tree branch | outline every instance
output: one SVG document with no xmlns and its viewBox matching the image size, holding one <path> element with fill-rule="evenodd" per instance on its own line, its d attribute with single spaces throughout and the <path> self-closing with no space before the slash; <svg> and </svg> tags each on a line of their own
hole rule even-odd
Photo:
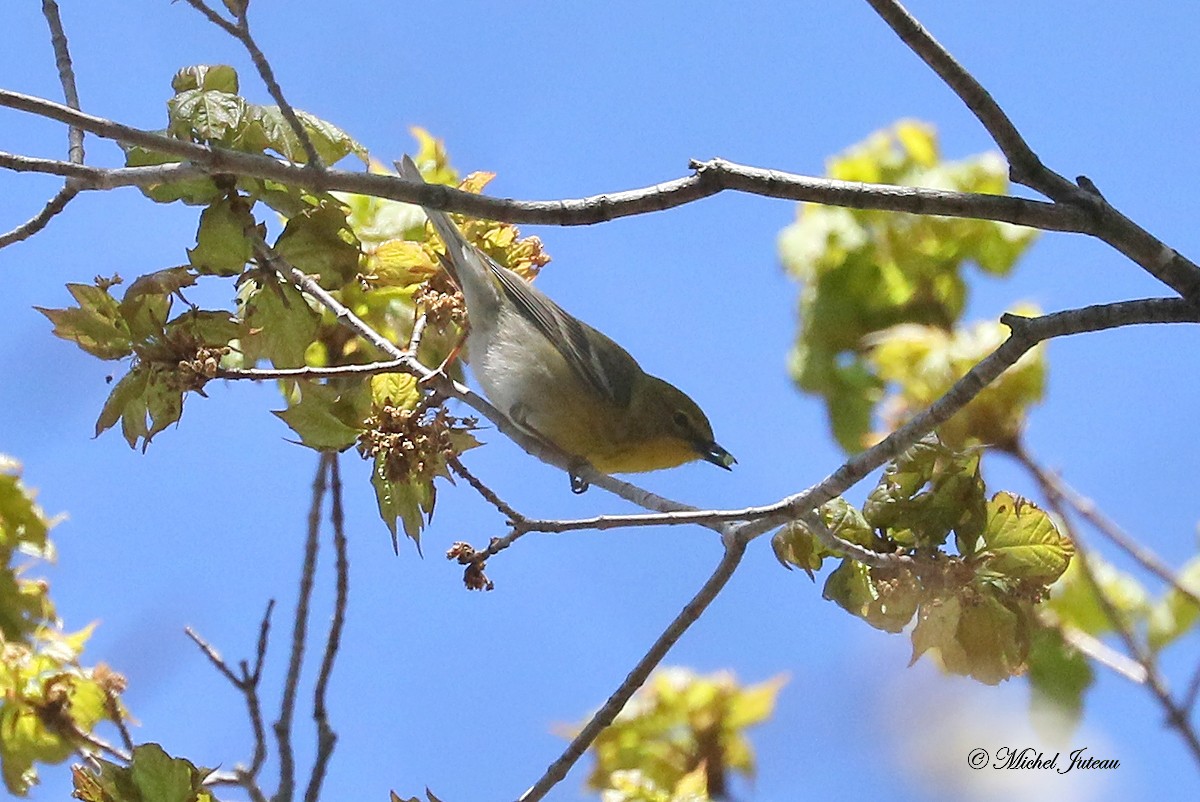
<svg viewBox="0 0 1200 802">
<path fill-rule="evenodd" d="M 610 725 L 637 689 L 643 685 L 649 676 L 683 634 L 700 616 L 725 586 L 742 560 L 747 545 L 743 542 L 729 544 L 714 572 L 695 595 L 662 633 L 617 688 L 571 741 L 559 758 L 551 764 L 535 784 L 520 797 L 519 802 L 535 802 L 543 798 L 556 784 L 562 780 L 604 728 Z"/>
<path fill-rule="evenodd" d="M 841 181 L 744 166 L 721 159 L 691 162 L 693 175 L 638 189 L 572 199 L 545 201 L 521 201 L 474 194 L 442 185 L 410 183 L 396 176 L 328 169 L 320 172 L 265 156 L 194 144 L 78 112 L 43 99 L 0 89 L 0 105 L 78 126 L 98 136 L 184 158 L 193 164 L 130 168 L 76 170 L 68 163 L 3 154 L 0 165 L 9 169 L 70 175 L 86 183 L 84 188 L 104 189 L 129 185 L 144 186 L 203 175 L 230 174 L 269 179 L 318 191 L 341 191 L 418 204 L 486 219 L 529 224 L 584 225 L 681 206 L 719 193 L 727 189 L 762 196 L 848 207 L 993 220 L 1047 230 L 1091 233 L 1092 217 L 1079 209 L 1014 197 Z"/>
<path fill-rule="evenodd" d="M 331 488 L 331 520 L 335 553 L 336 588 L 334 608 L 314 695 L 313 717 L 317 728 L 317 750 L 305 796 L 305 802 L 316 802 L 338 737 L 329 724 L 326 702 L 327 690 L 344 627 L 348 602 L 349 567 L 343 505 L 343 493 L 338 456 L 335 452 L 325 452 L 321 458 L 329 473 Z"/>
<path fill-rule="evenodd" d="M 62 24 L 58 6 L 55 0 L 43 0 L 42 7 L 50 32 L 52 46 L 65 100 L 68 106 L 74 109 L 80 108 L 77 86 L 65 30 Z M 44 228 L 52 218 L 63 211 L 69 202 L 77 196 L 80 190 L 69 181 L 44 205 L 43 209 L 26 222 L 0 236 L 0 249 L 30 237 Z M 71 126 L 68 131 L 68 156 L 70 164 L 82 164 L 85 156 L 83 143 L 84 133 L 81 128 Z"/>
<path fill-rule="evenodd" d="M 1182 296 L 1200 304 L 1200 266 L 1182 256 L 1112 207 L 1086 178 L 1081 176 L 1076 185 L 1043 164 L 996 101 L 897 0 L 866 0 L 892 29 L 947 85 L 979 120 L 1009 161 L 1011 178 L 1016 182 L 1035 189 L 1055 201 L 1091 215 L 1096 222 L 1086 230 L 1122 253 Z"/>
<path fill-rule="evenodd" d="M 253 802 L 268 802 L 257 781 L 257 776 L 266 759 L 266 736 L 258 690 L 268 644 L 270 621 L 275 602 L 271 600 L 268 604 L 260 625 L 255 655 L 255 666 L 252 672 L 245 660 L 240 662 L 241 676 L 236 675 L 214 648 L 189 627 L 184 632 L 198 647 L 214 666 L 243 696 L 251 723 L 254 741 L 252 761 L 248 768 L 237 767 L 229 776 L 214 776 L 210 778 L 215 782 L 229 782 L 238 784 L 247 792 Z"/>
<path fill-rule="evenodd" d="M 280 768 L 279 786 L 273 799 L 279 802 L 291 802 L 294 794 L 295 778 L 295 757 L 291 737 L 296 704 L 296 696 L 306 643 L 309 612 L 319 547 L 320 513 L 327 485 L 328 466 L 322 454 L 313 485 L 297 605 L 294 615 L 291 651 L 284 686 L 279 717 L 273 727 L 278 744 Z"/>
</svg>

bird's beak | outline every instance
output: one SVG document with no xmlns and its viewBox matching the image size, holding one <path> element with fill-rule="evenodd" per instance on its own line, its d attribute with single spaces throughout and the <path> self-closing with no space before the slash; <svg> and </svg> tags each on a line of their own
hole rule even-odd
<svg viewBox="0 0 1200 802">
<path fill-rule="evenodd" d="M 701 443 L 697 445 L 697 451 L 704 460 L 720 467 L 726 470 L 730 470 L 737 461 L 729 452 L 715 442 Z"/>
</svg>

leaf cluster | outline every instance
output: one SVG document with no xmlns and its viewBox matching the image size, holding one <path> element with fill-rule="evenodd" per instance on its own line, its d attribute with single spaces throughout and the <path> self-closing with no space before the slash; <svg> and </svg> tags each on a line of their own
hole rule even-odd
<svg viewBox="0 0 1200 802">
<path fill-rule="evenodd" d="M 249 368 L 340 367 L 378 362 L 384 355 L 343 327 L 333 314 L 296 286 L 280 268 L 283 263 L 303 272 L 378 333 L 396 343 L 410 342 L 418 316 L 426 321 L 416 357 L 455 375 L 461 368 L 453 362 L 466 324 L 461 297 L 440 266 L 441 250 L 418 207 L 376 198 L 313 191 L 256 178 L 214 177 L 143 187 L 152 201 L 200 206 L 195 246 L 187 250 L 187 264 L 143 274 L 118 296 L 119 277 L 67 285 L 75 304 L 64 309 L 40 309 L 54 323 L 54 333 L 101 359 L 128 363 L 128 370 L 115 384 L 96 423 L 97 435 L 119 423 L 129 445 L 145 449 L 155 435 L 180 420 L 188 394 L 201 394 L 211 379 Z M 276 413 L 306 447 L 341 450 L 357 445 L 361 455 L 374 461 L 372 478 L 381 516 L 396 540 L 398 522 L 415 542 L 434 509 L 434 479 L 449 477 L 446 459 L 478 443 L 468 434 L 474 424 L 422 402 L 425 392 L 406 374 L 281 381 L 286 408 Z M 258 154 L 271 153 L 300 164 L 307 158 L 304 147 L 277 107 L 254 104 L 239 95 L 237 74 L 231 67 L 202 65 L 179 70 L 173 81 L 165 134 L 185 141 Z M 466 235 L 493 258 L 531 280 L 549 259 L 536 238 L 522 238 L 511 224 L 472 220 L 461 223 Z M 298 110 L 301 125 L 326 165 L 353 154 L 375 171 L 384 171 L 357 141 L 337 127 Z M 429 179 L 479 193 L 494 176 L 477 172 L 460 181 L 440 141 L 417 129 L 417 159 Z M 233 279 L 230 309 L 200 309 L 183 292 L 197 283 Z M 179 158 L 132 146 L 125 151 L 128 166 L 170 163 Z"/>
<path fill-rule="evenodd" d="M 101 721 L 114 721 L 126 716 L 118 696 L 124 688 L 124 678 L 101 664 L 87 669 L 77 661 L 93 627 L 73 633 L 63 632 L 44 580 L 26 578 L 29 563 L 17 563 L 19 554 L 44 559 L 53 556 L 48 533 L 53 523 L 35 503 L 32 492 L 22 485 L 16 462 L 0 454 L 0 734 L 0 774 L 9 793 L 23 797 L 38 779 L 36 764 L 59 764 L 81 749 L 87 749 L 89 736 Z"/>
<path fill-rule="evenodd" d="M 821 507 L 822 522 L 837 538 L 877 553 L 909 557 L 908 561 L 874 567 L 845 557 L 825 581 L 824 596 L 876 628 L 896 634 L 915 622 L 911 632 L 914 662 L 926 651 L 936 655 L 945 670 L 992 684 L 1027 671 L 1032 640 L 1040 625 L 1033 609 L 1069 565 L 1075 549 L 1046 513 L 1028 500 L 1001 490 L 988 498 L 980 469 L 980 449 L 955 450 L 936 439 L 928 438 L 908 450 L 887 467 L 860 511 L 840 497 Z M 786 567 L 798 566 L 810 573 L 821 568 L 825 559 L 841 556 L 798 523 L 792 524 L 772 536 L 776 555 Z"/>
<path fill-rule="evenodd" d="M 786 679 L 781 676 L 750 687 L 740 686 L 728 672 L 703 677 L 685 669 L 664 669 L 657 672 L 631 700 L 614 722 L 599 735 L 592 747 L 597 762 L 588 780 L 588 786 L 614 802 L 670 802 L 728 798 L 727 777 L 734 772 L 753 777 L 755 766 L 753 751 L 744 730 L 769 718 Z"/>
<path fill-rule="evenodd" d="M 798 334 L 790 359 L 792 376 L 800 390 L 823 397 L 836 440 L 849 452 L 859 451 L 873 439 L 873 419 L 890 385 L 899 385 L 900 402 L 892 407 L 892 418 L 901 418 L 963 374 L 975 361 L 971 357 L 991 335 L 984 331 L 974 338 L 954 330 L 967 302 L 966 270 L 969 264 L 990 275 L 1005 276 L 1036 236 L 1034 231 L 996 222 L 800 204 L 797 221 L 782 231 L 778 248 L 787 271 L 801 284 Z M 932 126 L 904 120 L 831 159 L 826 168 L 830 178 L 1000 195 L 1008 189 L 1005 164 L 992 153 L 956 162 L 942 162 Z M 1014 382 L 1006 375 L 991 391 L 992 398 L 977 399 L 962 413 L 971 419 L 942 434 L 949 443 L 993 442 L 1013 425 L 990 417 L 1000 409 L 1003 419 L 1020 418 L 1022 408 L 1040 396 L 1040 366 Z M 1040 365 L 1040 355 L 1028 358 Z"/>
<path fill-rule="evenodd" d="M 217 798 L 203 783 L 213 773 L 211 769 L 199 768 L 186 759 L 171 757 L 156 743 L 147 743 L 135 747 L 129 765 L 121 765 L 102 759 L 95 760 L 93 766 L 77 766 L 73 768 L 74 797 L 85 802 L 217 802 Z"/>
</svg>

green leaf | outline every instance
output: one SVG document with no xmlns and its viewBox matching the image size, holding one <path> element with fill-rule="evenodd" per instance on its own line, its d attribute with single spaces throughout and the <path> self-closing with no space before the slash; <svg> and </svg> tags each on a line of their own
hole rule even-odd
<svg viewBox="0 0 1200 802">
<path fill-rule="evenodd" d="M 0 454 L 0 550 L 5 562 L 19 545 L 39 553 L 48 548 L 48 533 L 52 523 L 34 499 L 34 493 L 25 487 L 21 481 L 21 466 L 15 460 Z"/>
<path fill-rule="evenodd" d="M 1034 627 L 1028 660 L 1030 685 L 1035 700 L 1050 703 L 1076 723 L 1080 720 L 1083 708 L 1083 695 L 1095 681 L 1094 673 L 1087 659 L 1073 647 L 1066 643 L 1059 632 L 1050 627 Z"/>
<path fill-rule="evenodd" d="M 418 381 L 415 376 L 405 373 L 387 373 L 371 376 L 370 383 L 372 405 L 377 409 L 387 406 L 405 409 L 414 409 L 421 398 L 421 393 Z"/>
<path fill-rule="evenodd" d="M 178 93 L 168 101 L 168 133 L 180 139 L 215 144 L 231 144 L 248 122 L 248 105 L 242 97 L 230 92 L 204 89 L 187 89 Z"/>
<path fill-rule="evenodd" d="M 893 428 L 904 422 L 948 391 L 953 384 L 1007 339 L 1009 330 L 1000 323 L 988 321 L 970 327 L 958 326 L 952 332 L 935 325 L 898 325 L 872 336 L 868 360 L 880 378 L 895 387 L 895 394 L 888 404 L 887 426 Z M 1006 445 L 1015 442 L 1023 429 L 1028 410 L 1042 399 L 1046 372 L 1043 348 L 1036 347 L 1026 353 L 1010 368 L 980 392 L 967 406 L 937 429 L 942 440 L 955 448 L 976 444 Z M 1037 310 L 1025 306 L 1014 309 L 1015 313 L 1032 314 Z"/>
<path fill-rule="evenodd" d="M 966 660 L 966 673 L 985 684 L 996 684 L 1024 671 L 1029 647 L 1029 637 L 1025 618 L 1002 601 L 996 593 L 985 590 L 962 608 L 956 636 Z"/>
<path fill-rule="evenodd" d="M 92 285 L 71 283 L 66 287 L 80 306 L 61 309 L 34 307 L 54 324 L 54 334 L 59 337 L 74 342 L 85 351 L 103 360 L 117 360 L 132 354 L 131 336 L 117 302 L 105 289 Z"/>
<path fill-rule="evenodd" d="M 260 284 L 246 281 L 243 285 L 244 302 L 241 313 L 246 333 L 240 337 L 241 347 L 247 364 L 252 365 L 263 358 L 278 368 L 298 367 L 305 365 L 305 353 L 315 338 L 320 324 L 319 314 L 311 307 L 303 294 L 292 285 L 279 282 Z"/>
<path fill-rule="evenodd" d="M 308 161 L 307 151 L 278 106 L 251 106 L 249 121 L 239 143 L 242 148 L 256 151 L 273 150 L 289 161 L 302 164 Z M 336 126 L 301 110 L 295 110 L 297 118 L 324 164 L 331 165 L 353 152 L 364 164 L 368 162 L 367 150 L 347 133 Z"/>
<path fill-rule="evenodd" d="M 318 450 L 341 450 L 354 444 L 359 436 L 366 413 L 361 386 L 351 385 L 318 384 L 311 382 L 297 382 L 295 386 L 299 399 L 291 401 L 287 409 L 273 413 L 282 420 L 299 436 L 303 445 Z"/>
<path fill-rule="evenodd" d="M 987 507 L 987 521 L 982 534 L 983 546 L 977 556 L 985 560 L 988 569 L 1015 578 L 1027 579 L 1049 584 L 1058 579 L 1066 569 L 1074 553 L 1072 541 L 1060 534 L 1048 515 L 1028 500 L 1003 491 L 994 495 Z"/>
<path fill-rule="evenodd" d="M 226 65 L 196 65 L 182 68 L 176 73 L 171 82 L 172 89 L 178 94 L 190 90 L 213 90 L 233 94 L 238 93 L 239 89 L 238 75 L 233 67 Z"/>
<path fill-rule="evenodd" d="M 290 264 L 309 275 L 319 275 L 323 287 L 336 288 L 354 278 L 359 270 L 360 246 L 347 222 L 347 209 L 336 203 L 325 203 L 318 207 L 307 210 L 289 219 L 275 246 L 277 253 Z"/>
<path fill-rule="evenodd" d="M 130 769 L 130 776 L 142 800 L 153 800 L 157 802 L 188 802 L 192 799 L 194 766 L 185 760 L 171 758 L 159 745 L 151 743 L 136 747 Z"/>
<path fill-rule="evenodd" d="M 916 443 L 886 467 L 877 485 L 868 496 L 863 509 L 864 518 L 871 528 L 883 530 L 895 542 L 908 548 L 937 549 L 944 544 L 950 532 L 956 532 L 960 544 L 973 544 L 982 530 L 986 516 L 985 488 L 980 471 L 978 450 L 956 451 L 945 446 L 933 436 Z"/>
<path fill-rule="evenodd" d="M 926 652 L 935 653 L 943 669 L 950 673 L 969 676 L 987 684 L 994 684 L 1024 671 L 1029 645 L 1027 616 L 1003 601 L 999 589 L 985 583 L 965 589 L 955 596 L 931 598 L 922 602 L 917 613 L 917 623 L 912 633 L 913 652 L 910 665 Z"/>
<path fill-rule="evenodd" d="M 96 424 L 97 436 L 120 420 L 124 437 L 132 448 L 136 448 L 140 439 L 143 453 L 155 435 L 180 419 L 183 406 L 183 392 L 171 372 L 144 364 L 136 367 L 120 380 L 107 399 Z"/>
<path fill-rule="evenodd" d="M 893 569 L 874 569 L 847 558 L 828 578 L 823 590 L 823 597 L 836 603 L 851 614 L 861 618 L 873 627 L 892 633 L 900 632 L 911 620 L 918 607 L 921 592 L 910 574 Z"/>
<path fill-rule="evenodd" d="M 990 273 L 1005 274 L 1033 240 L 1034 232 L 994 222 L 835 208 L 806 203 L 799 206 L 797 221 L 780 233 L 779 246 L 781 261 L 801 286 L 798 308 L 799 329 L 792 358 L 792 375 L 801 390 L 823 396 L 838 441 L 848 452 L 863 449 L 871 439 L 871 413 L 883 398 L 881 374 L 869 357 L 876 335 L 900 324 L 914 324 L 948 332 L 961 317 L 967 301 L 966 271 L 971 263 Z M 891 129 L 877 133 L 829 161 L 826 173 L 832 178 L 995 194 L 1006 193 L 1008 186 L 1005 164 L 990 153 L 958 162 L 941 162 L 933 127 L 904 120 Z"/>
<path fill-rule="evenodd" d="M 813 580 L 815 571 L 821 568 L 824 554 L 821 546 L 800 522 L 793 522 L 784 526 L 773 535 L 771 541 L 773 550 L 778 561 L 786 568 L 791 570 L 793 566 L 800 568 Z"/>
<path fill-rule="evenodd" d="M 171 308 L 171 297 L 179 294 L 183 288 L 195 285 L 196 277 L 185 267 L 174 267 L 139 276 L 126 290 L 119 307 L 120 314 L 125 321 L 133 341 L 141 341 L 161 335 Z"/>
<path fill-rule="evenodd" d="M 838 496 L 821 506 L 818 511 L 830 532 L 841 539 L 873 550 L 878 544 L 878 539 L 872 527 L 861 512 L 842 497 Z"/>
<path fill-rule="evenodd" d="M 728 705 L 724 726 L 731 729 L 740 729 L 767 721 L 773 713 L 779 693 L 787 682 L 787 676 L 778 676 L 764 682 L 744 688 L 733 695 Z"/>
<path fill-rule="evenodd" d="M 95 437 L 110 428 L 119 421 L 123 421 L 123 432 L 131 447 L 135 447 L 137 440 L 145 436 L 147 432 L 145 419 L 146 407 L 143 397 L 149 380 L 148 372 L 135 370 L 126 374 L 114 387 L 104 405 L 95 426 Z"/>
<path fill-rule="evenodd" d="M 1194 600 L 1173 586 L 1166 593 L 1162 599 L 1151 608 L 1148 621 L 1148 641 L 1151 648 L 1158 651 L 1192 629 L 1200 618 L 1200 608 Z M 1178 584 L 1195 596 L 1200 594 L 1200 557 L 1192 559 L 1178 574 Z"/>
<path fill-rule="evenodd" d="M 248 220 L 244 210 L 245 199 L 241 201 L 239 206 L 235 206 L 229 198 L 221 198 L 213 203 L 201 214 L 196 247 L 187 251 L 191 266 L 200 274 L 224 276 L 235 276 L 240 274 L 253 255 L 253 247 L 245 232 Z"/>
<path fill-rule="evenodd" d="M 427 518 L 432 515 L 436 494 L 432 481 L 392 480 L 387 477 L 385 454 L 378 454 L 372 476 L 372 485 L 376 493 L 377 505 L 380 516 L 390 532 L 394 550 L 398 551 L 398 539 L 397 520 L 402 523 L 405 533 L 420 549 L 420 535 Z"/>
</svg>

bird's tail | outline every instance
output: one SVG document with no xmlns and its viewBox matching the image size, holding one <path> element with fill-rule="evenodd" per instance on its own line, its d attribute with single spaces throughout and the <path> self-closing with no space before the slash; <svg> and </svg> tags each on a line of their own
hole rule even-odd
<svg viewBox="0 0 1200 802">
<path fill-rule="evenodd" d="M 437 209 L 422 207 L 431 223 L 446 247 L 446 266 L 454 279 L 461 286 L 460 265 L 470 265 L 474 256 L 473 246 L 469 243 L 447 213 Z M 415 163 L 407 154 L 396 163 L 400 177 L 410 181 L 424 183 L 424 179 Z"/>
</svg>

